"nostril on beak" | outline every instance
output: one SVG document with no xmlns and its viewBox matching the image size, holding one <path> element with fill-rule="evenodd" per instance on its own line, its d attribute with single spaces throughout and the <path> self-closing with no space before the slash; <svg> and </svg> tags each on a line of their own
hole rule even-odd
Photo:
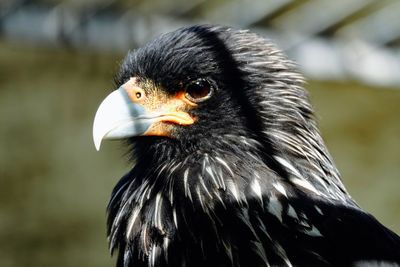
<svg viewBox="0 0 400 267">
<path fill-rule="evenodd" d="M 146 96 L 145 92 L 142 88 L 135 86 L 133 86 L 129 88 L 124 87 L 127 92 L 130 98 L 133 102 L 139 103 L 143 102 Z"/>
<path fill-rule="evenodd" d="M 140 103 L 144 100 L 146 95 L 144 90 L 139 86 L 138 85 L 138 79 L 137 77 L 133 77 L 126 82 L 126 83 L 121 86 L 127 93 L 129 97 L 133 102 Z"/>
</svg>

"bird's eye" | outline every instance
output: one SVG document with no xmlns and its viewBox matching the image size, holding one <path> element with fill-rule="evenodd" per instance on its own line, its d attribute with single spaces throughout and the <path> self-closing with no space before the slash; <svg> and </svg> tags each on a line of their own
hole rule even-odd
<svg viewBox="0 0 400 267">
<path fill-rule="evenodd" d="M 203 79 L 199 79 L 191 82 L 186 85 L 185 92 L 185 97 L 191 101 L 194 102 L 201 102 L 209 98 L 211 95 L 213 91 L 213 87 L 211 85 L 208 81 Z"/>
</svg>

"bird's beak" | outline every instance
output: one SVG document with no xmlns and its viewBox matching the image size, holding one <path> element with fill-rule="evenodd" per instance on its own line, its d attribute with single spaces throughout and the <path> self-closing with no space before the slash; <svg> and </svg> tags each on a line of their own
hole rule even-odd
<svg viewBox="0 0 400 267">
<path fill-rule="evenodd" d="M 187 113 L 183 111 L 179 111 L 185 103 L 176 97 L 169 99 L 165 97 L 161 99 L 145 99 L 145 101 L 138 101 L 133 94 L 140 88 L 136 86 L 132 86 L 132 80 L 118 88 L 106 97 L 100 105 L 95 115 L 93 127 L 93 138 L 96 149 L 99 150 L 103 139 L 121 139 L 135 136 L 146 135 L 168 136 L 165 126 L 158 124 L 161 122 L 169 122 L 181 125 L 186 125 L 194 123 L 194 119 Z"/>
</svg>

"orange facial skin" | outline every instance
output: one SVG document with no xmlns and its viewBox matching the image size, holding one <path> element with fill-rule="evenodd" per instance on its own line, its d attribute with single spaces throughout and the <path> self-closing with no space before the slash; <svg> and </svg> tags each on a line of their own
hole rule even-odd
<svg viewBox="0 0 400 267">
<path fill-rule="evenodd" d="M 154 118 L 154 122 L 150 127 L 143 135 L 148 136 L 165 136 L 170 137 L 173 129 L 170 124 L 183 125 L 190 125 L 195 123 L 196 119 L 190 115 L 187 111 L 197 106 L 197 104 L 192 102 L 186 98 L 184 92 L 179 92 L 171 96 L 164 91 L 150 83 L 140 82 L 138 78 L 133 77 L 122 85 L 132 102 L 142 105 L 150 116 Z"/>
</svg>

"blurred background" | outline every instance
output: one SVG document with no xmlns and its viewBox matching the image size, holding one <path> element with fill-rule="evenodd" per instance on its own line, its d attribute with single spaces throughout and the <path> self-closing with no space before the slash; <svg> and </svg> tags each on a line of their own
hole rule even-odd
<svg viewBox="0 0 400 267">
<path fill-rule="evenodd" d="M 326 0 L 282 1 L 262 0 L 193 0 L 157 1 L 99 0 L 1 0 L 0 5 L 0 267 L 27 266 L 113 266 L 114 260 L 109 256 L 105 231 L 105 210 L 113 185 L 131 167 L 123 155 L 124 150 L 119 142 L 106 142 L 101 152 L 96 152 L 91 137 L 92 120 L 99 102 L 113 89 L 113 75 L 127 50 L 137 47 L 162 32 L 197 23 L 215 23 L 250 29 L 274 41 L 295 61 L 308 80 L 307 87 L 316 110 L 322 134 L 343 176 L 344 183 L 357 202 L 395 232 L 400 233 L 400 17 L 400 1 L 347 0 L 331 1 Z"/>
</svg>

